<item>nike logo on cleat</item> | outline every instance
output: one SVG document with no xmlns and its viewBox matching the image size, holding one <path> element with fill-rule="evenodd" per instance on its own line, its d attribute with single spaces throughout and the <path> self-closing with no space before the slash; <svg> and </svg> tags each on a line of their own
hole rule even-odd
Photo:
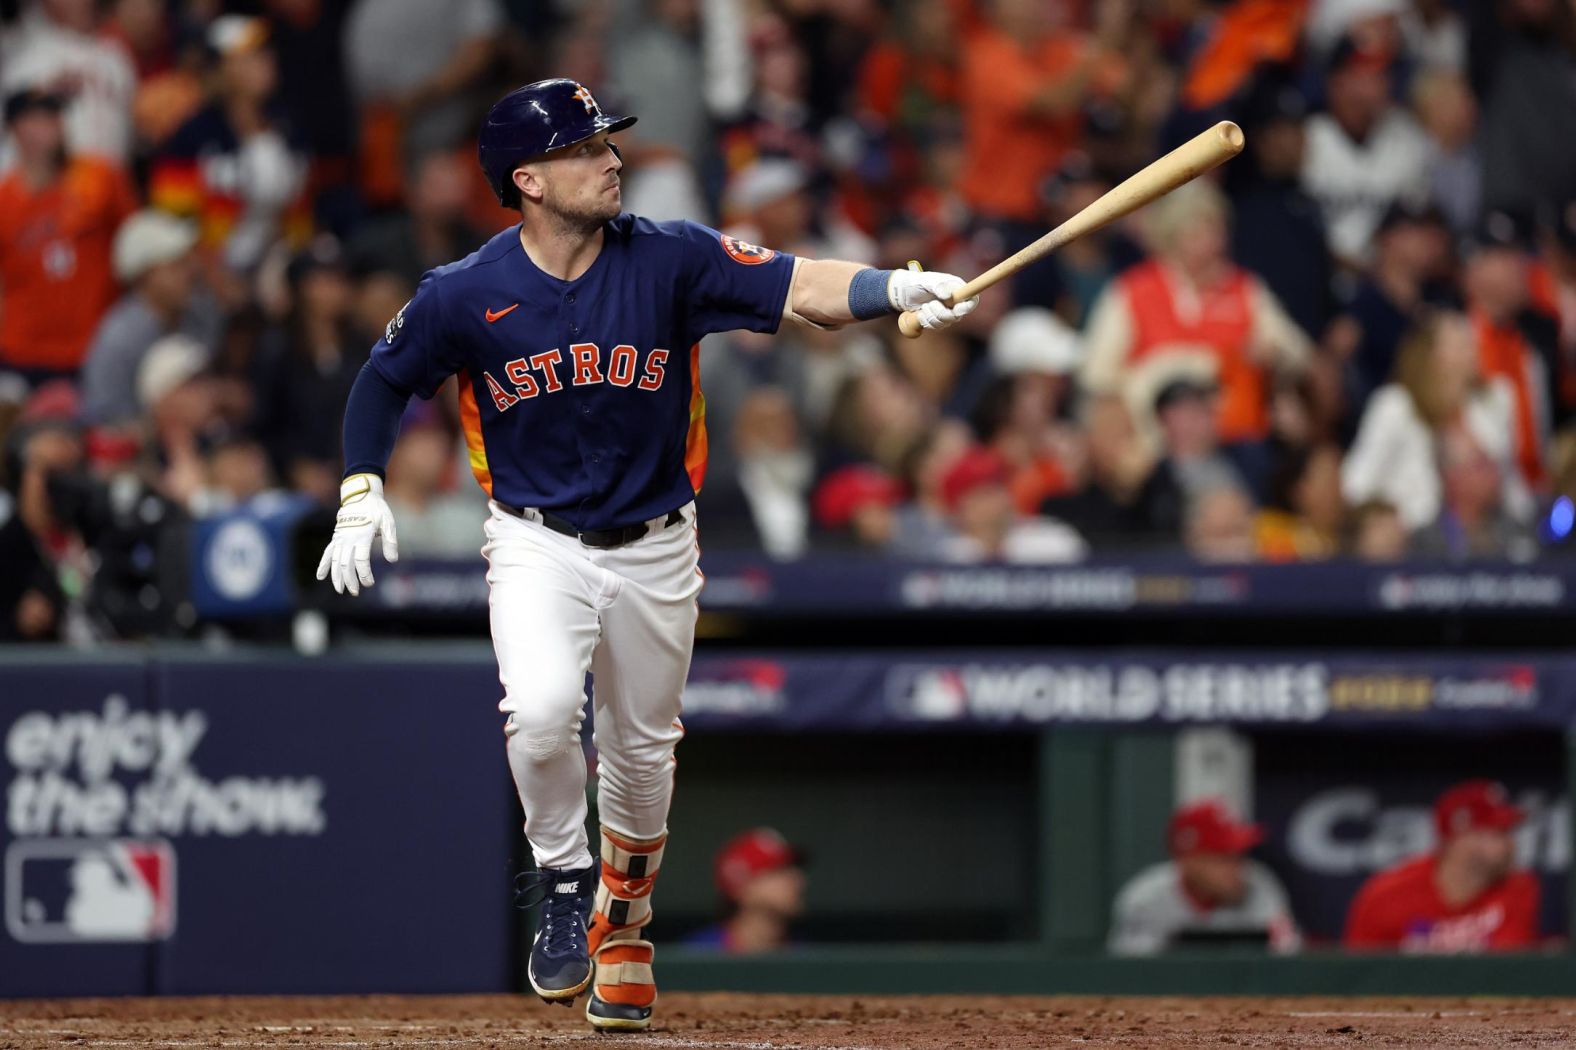
<svg viewBox="0 0 1576 1050">
<path fill-rule="evenodd" d="M 488 323 L 494 323 L 514 310 L 518 307 L 519 303 L 518 302 L 496 312 L 489 308 L 485 309 L 485 318 Z"/>
<path fill-rule="evenodd" d="M 578 887 L 577 883 L 571 882 L 563 882 L 556 885 L 554 893 L 564 893 L 573 894 L 578 892 Z"/>
</svg>

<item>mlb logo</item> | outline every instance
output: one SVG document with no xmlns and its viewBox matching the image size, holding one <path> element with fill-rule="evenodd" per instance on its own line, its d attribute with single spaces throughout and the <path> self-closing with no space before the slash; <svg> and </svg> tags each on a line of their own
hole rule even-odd
<svg viewBox="0 0 1576 1050">
<path fill-rule="evenodd" d="M 90 840 L 52 839 L 15 841 L 7 851 L 5 865 L 5 921 L 12 938 L 25 943 L 67 943 L 148 942 L 168 938 L 175 928 L 175 853 L 166 840 Z"/>
</svg>

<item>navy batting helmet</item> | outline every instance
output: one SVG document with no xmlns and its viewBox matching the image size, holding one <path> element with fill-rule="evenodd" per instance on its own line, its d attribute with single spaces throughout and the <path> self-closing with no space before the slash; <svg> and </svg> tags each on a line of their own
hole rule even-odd
<svg viewBox="0 0 1576 1050">
<path fill-rule="evenodd" d="M 618 117 L 605 115 L 589 90 L 574 80 L 558 78 L 539 81 L 513 90 L 493 105 L 481 129 L 478 150 L 481 167 L 500 201 L 506 208 L 519 206 L 519 193 L 512 180 L 512 173 L 525 161 L 566 147 L 606 131 L 619 131 L 637 122 L 635 116 Z"/>
</svg>

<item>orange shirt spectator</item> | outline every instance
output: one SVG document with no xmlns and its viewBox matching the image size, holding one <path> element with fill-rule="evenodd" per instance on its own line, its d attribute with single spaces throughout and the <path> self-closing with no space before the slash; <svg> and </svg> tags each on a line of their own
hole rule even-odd
<svg viewBox="0 0 1576 1050">
<path fill-rule="evenodd" d="M 919 124 L 931 117 L 935 108 L 956 106 L 960 96 L 960 70 L 958 60 L 958 18 L 948 0 L 916 0 L 904 6 L 895 22 L 895 34 L 876 42 L 866 54 L 859 72 L 858 99 L 861 107 L 892 125 Z"/>
<path fill-rule="evenodd" d="M 136 206 L 125 174 L 109 162 L 93 157 L 66 158 L 60 99 L 40 91 L 24 91 L 6 100 L 6 119 L 17 146 L 18 164 L 0 181 L 0 290 L 5 304 L 0 311 L 0 365 L 40 373 L 74 373 L 101 318 L 119 293 L 110 264 L 113 239 L 119 224 Z"/>
<path fill-rule="evenodd" d="M 965 45 L 962 93 L 967 139 L 967 158 L 961 186 L 964 198 L 975 211 L 985 218 L 1031 222 L 1043 215 L 1041 184 L 1055 171 L 1064 154 L 1081 141 L 1083 122 L 1080 108 L 1099 59 L 1099 52 L 1085 36 L 1071 31 L 1053 31 L 1041 0 L 994 0 L 991 25 L 975 34 Z"/>
<path fill-rule="evenodd" d="M 1303 371 L 1311 355 L 1311 343 L 1259 278 L 1235 265 L 1227 253 L 1227 205 L 1224 197 L 1208 183 L 1196 180 L 1149 207 L 1145 232 L 1156 257 L 1127 271 L 1095 302 L 1085 334 L 1084 386 L 1093 394 L 1124 397 L 1142 430 L 1152 430 L 1152 374 L 1176 355 L 1213 358 L 1220 387 L 1218 430 L 1222 443 L 1261 440 L 1269 435 L 1269 405 L 1272 373 Z"/>
<path fill-rule="evenodd" d="M 1462 283 L 1477 341 L 1480 373 L 1487 379 L 1503 378 L 1510 387 L 1514 400 L 1514 445 L 1516 461 L 1523 480 L 1536 489 L 1546 481 L 1544 446 L 1554 421 L 1554 404 L 1560 390 L 1557 323 L 1537 315 L 1531 276 L 1532 230 L 1523 217 L 1495 210 L 1485 215 L 1465 254 Z"/>
<path fill-rule="evenodd" d="M 1511 832 L 1523 819 L 1522 811 L 1508 802 L 1503 786 L 1489 781 L 1468 781 L 1447 791 L 1436 803 L 1435 816 L 1439 841 L 1437 852 L 1407 861 L 1372 877 L 1360 890 L 1349 913 L 1344 945 L 1350 949 L 1397 950 L 1416 953 L 1453 953 L 1524 949 L 1535 945 L 1541 888 L 1531 872 L 1512 870 L 1514 843 Z"/>
</svg>

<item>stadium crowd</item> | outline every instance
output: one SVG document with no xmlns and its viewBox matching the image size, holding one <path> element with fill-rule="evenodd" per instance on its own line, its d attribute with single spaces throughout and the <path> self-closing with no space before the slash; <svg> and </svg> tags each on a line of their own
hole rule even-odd
<svg viewBox="0 0 1576 1050">
<path fill-rule="evenodd" d="M 925 560 L 1044 562 L 1141 549 L 1182 549 L 1208 560 L 1530 558 L 1566 539 L 1576 513 L 1576 2 L 1553 0 L 62 0 L 0 3 L 5 133 L 0 180 L 0 639 L 70 635 L 67 612 L 95 574 L 146 569 L 175 523 L 290 493 L 331 505 L 340 472 L 339 421 L 349 382 L 425 270 L 466 254 L 509 222 L 476 169 L 473 134 L 487 105 L 510 86 L 553 74 L 578 79 L 641 122 L 624 134 L 626 208 L 654 218 L 694 218 L 778 250 L 973 274 L 1041 234 L 1157 155 L 1224 117 L 1243 125 L 1248 151 L 1223 169 L 991 290 L 964 325 L 907 342 L 890 323 L 713 338 L 701 353 L 712 461 L 700 504 L 707 546 L 756 546 L 781 559 L 838 546 Z M 406 553 L 474 553 L 484 498 L 468 477 L 453 384 L 408 413 L 387 486 Z M 162 602 L 156 588 L 128 589 L 120 633 Z"/>
</svg>

